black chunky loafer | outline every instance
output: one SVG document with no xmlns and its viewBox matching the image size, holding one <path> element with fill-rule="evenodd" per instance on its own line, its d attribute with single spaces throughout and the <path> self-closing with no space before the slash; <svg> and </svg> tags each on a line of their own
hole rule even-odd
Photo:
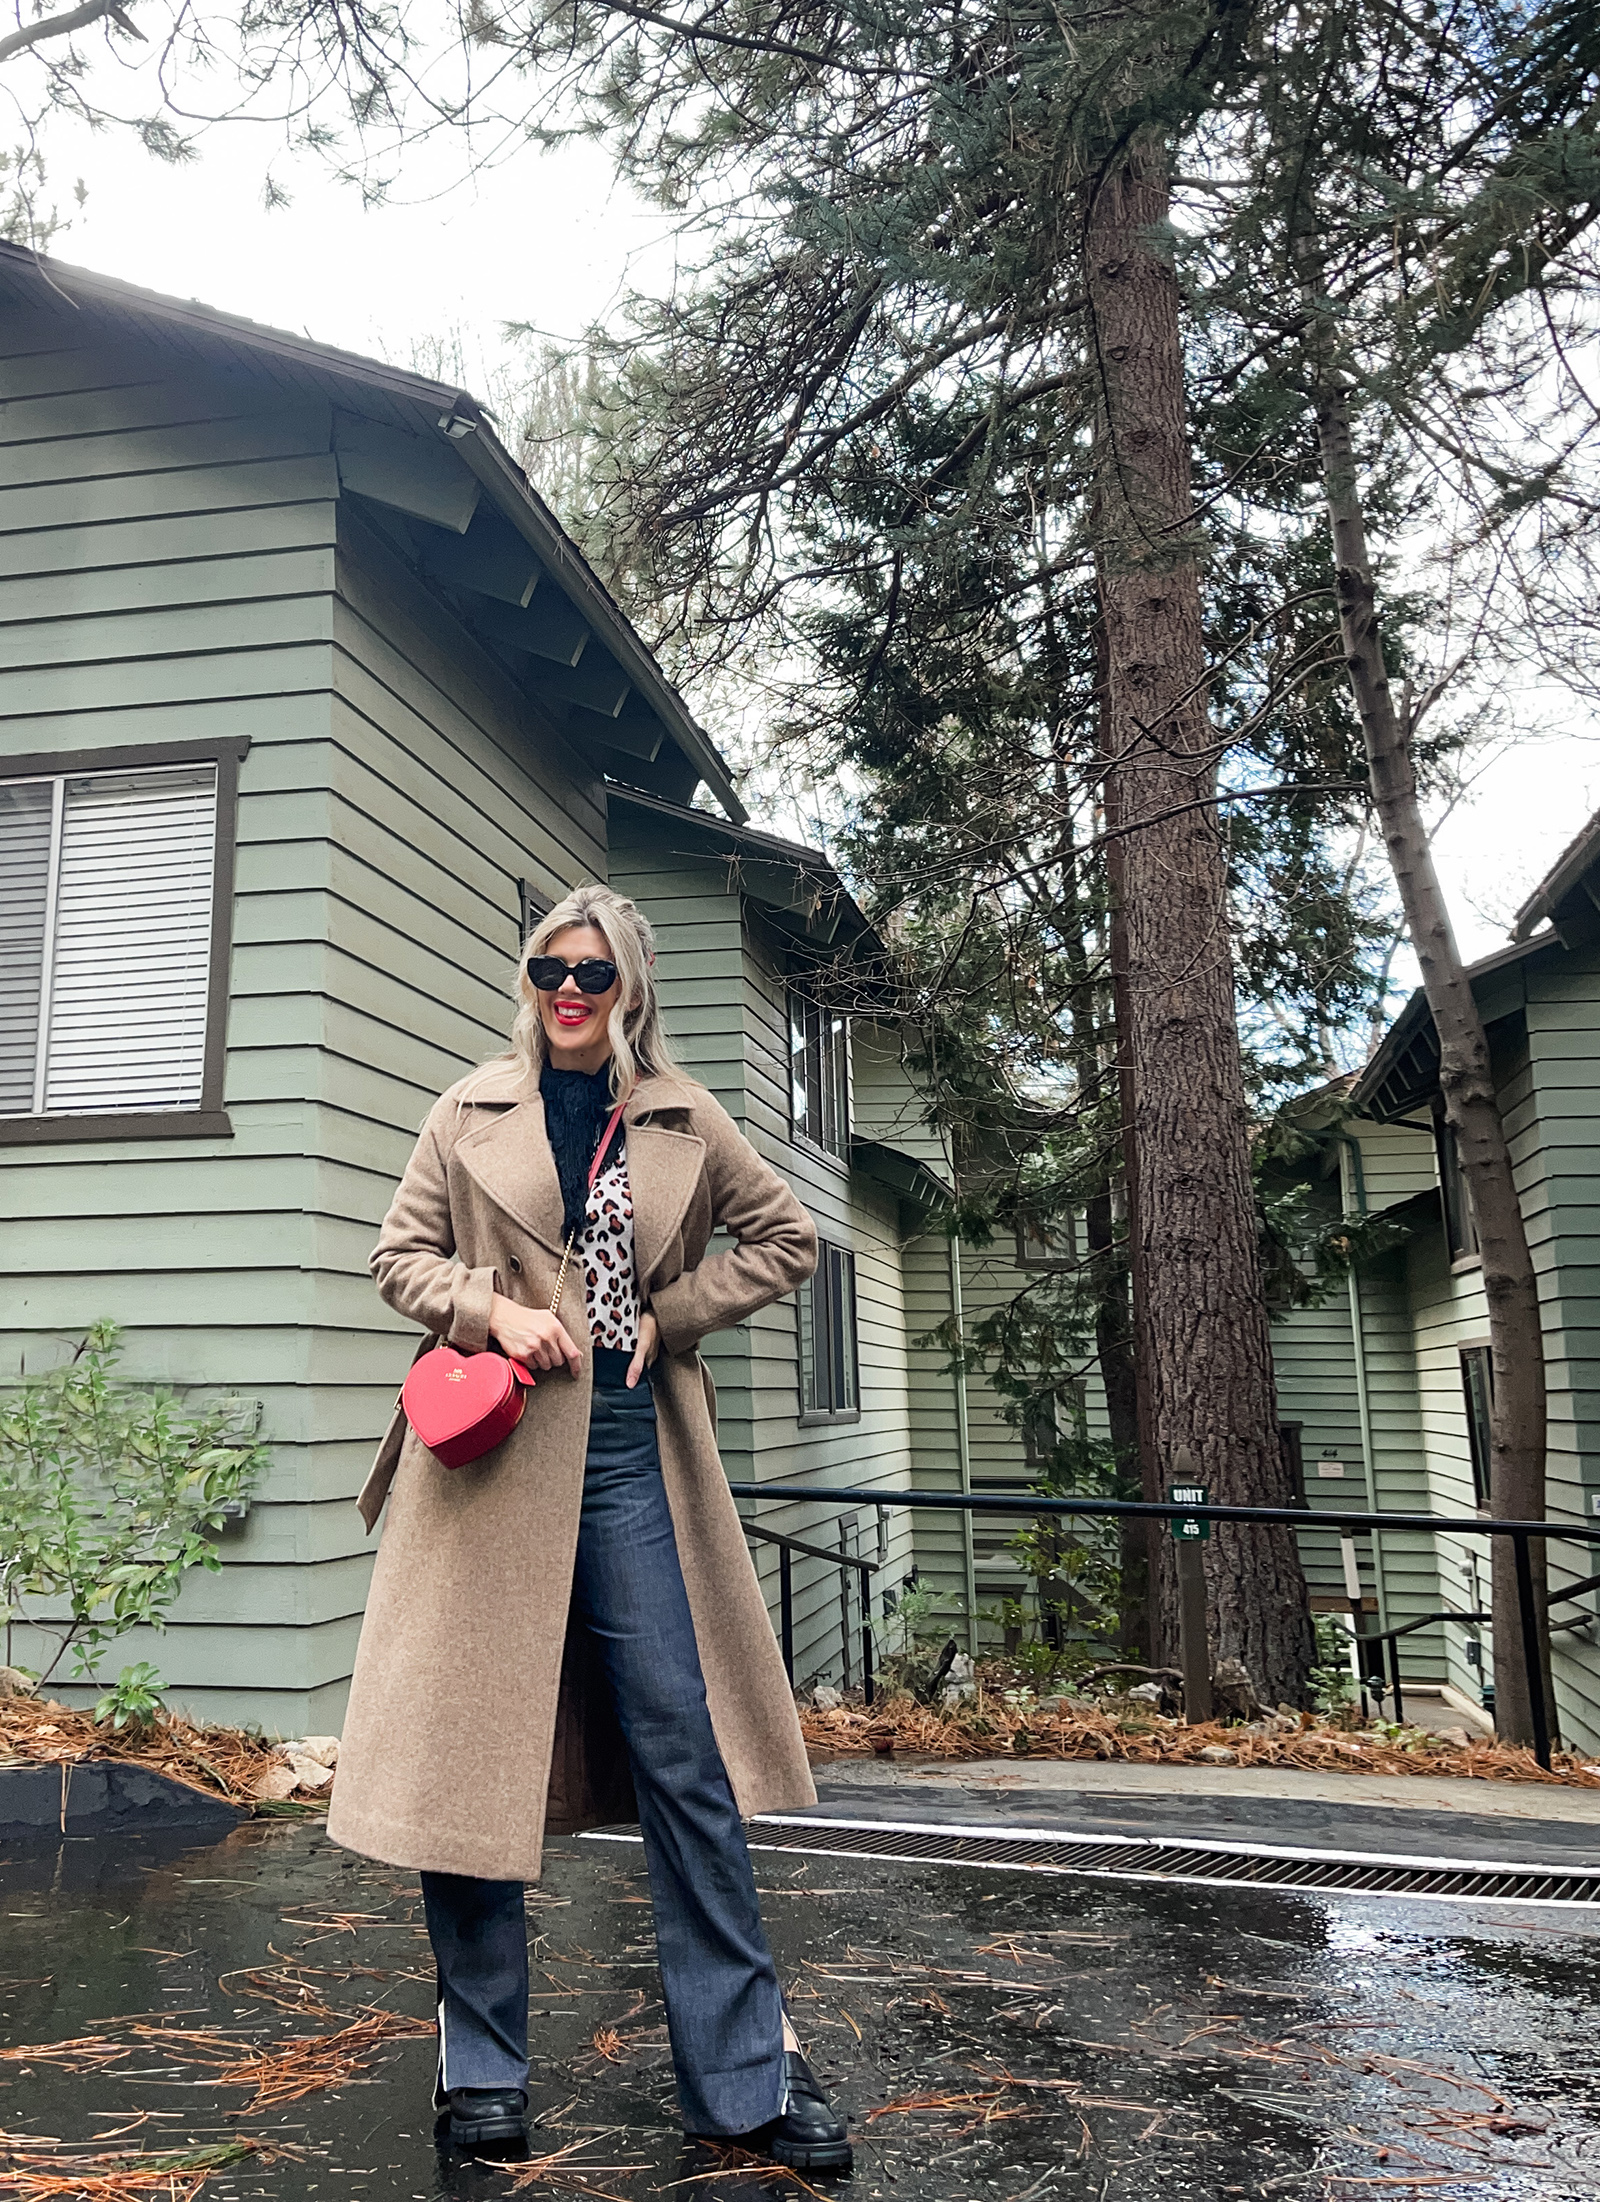
<svg viewBox="0 0 1600 2202">
<path fill-rule="evenodd" d="M 775 2160 L 799 2172 L 847 2174 L 853 2170 L 853 2151 L 844 2121 L 831 2105 L 803 2055 L 796 2050 L 785 2053 L 786 2092 L 783 2109 L 778 2118 L 762 2130 L 757 2145 Z"/>
<path fill-rule="evenodd" d="M 528 2097 L 523 2090 L 452 2088 L 435 2124 L 435 2139 L 464 2153 L 501 2160 L 516 2160 L 529 2155 L 527 2115 Z"/>
</svg>

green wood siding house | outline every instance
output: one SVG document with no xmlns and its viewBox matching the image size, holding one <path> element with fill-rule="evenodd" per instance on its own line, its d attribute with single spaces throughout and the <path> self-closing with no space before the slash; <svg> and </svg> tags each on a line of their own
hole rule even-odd
<svg viewBox="0 0 1600 2202">
<path fill-rule="evenodd" d="M 412 1347 L 365 1275 L 374 1232 L 432 1095 L 503 1042 L 524 913 L 607 868 L 607 783 L 617 778 L 683 803 L 699 788 L 742 817 L 721 760 L 464 393 L 0 246 L 0 1169 L 6 1287 L 2 1375 L 51 1365 L 102 1315 L 124 1326 L 127 1371 L 249 1400 L 273 1449 L 267 1486 L 225 1546 L 225 1572 L 193 1583 L 164 1639 L 129 1641 L 126 1657 L 154 1657 L 182 1704 L 286 1732 L 336 1727 L 371 1563 L 351 1501 Z M 19 1631 L 15 1657 L 44 1663 Z"/>
<path fill-rule="evenodd" d="M 0 1253 L 6 1278 L 0 1382 L 56 1364 L 99 1316 L 124 1327 L 127 1372 L 236 1399 L 271 1446 L 265 1487 L 223 1544 L 224 1570 L 188 1586 L 165 1638 L 129 1640 L 117 1659 L 154 1658 L 180 1705 L 285 1733 L 338 1728 L 371 1559 L 352 1502 L 414 1343 L 372 1292 L 366 1259 L 431 1097 L 504 1043 L 517 951 L 531 918 L 581 878 L 611 878 L 658 926 L 668 1023 L 681 1054 L 807 1203 L 825 1246 L 815 1284 L 709 1344 L 725 1463 L 735 1481 L 957 1492 L 1027 1488 L 1037 1448 L 981 1380 L 956 1376 L 938 1331 L 970 1324 L 1025 1283 L 1039 1248 L 960 1246 L 945 1229 L 953 1170 L 907 1068 L 878 942 L 823 859 L 749 826 L 722 760 L 465 392 L 0 246 Z M 1473 1400 L 1486 1324 L 1469 1231 L 1434 1139 L 1432 1027 L 1415 999 L 1320 1139 L 1316 1180 L 1332 1214 L 1388 1212 L 1405 1229 L 1331 1301 L 1277 1326 L 1280 1409 L 1310 1499 L 1455 1512 L 1475 1503 Z M 1600 1219 L 1594 1060 L 1600 1053 L 1600 827 L 1590 827 L 1524 911 L 1516 944 L 1476 969 L 1544 1291 L 1552 1402 L 1551 1511 L 1588 1518 L 1600 1499 Z M 824 1501 L 752 1507 L 752 1524 L 873 1562 L 879 1602 L 915 1573 L 951 1597 L 967 1636 L 1022 1584 L 1001 1523 Z M 1365 1586 L 1382 1624 L 1487 1602 L 1488 1573 L 1468 1544 L 1391 1536 L 1367 1556 Z M 832 1561 L 802 1558 L 793 1570 L 796 1679 L 859 1679 L 860 1592 Z M 1600 1748 L 1600 1676 L 1588 1593 L 1556 1643 L 1566 1734 Z M 1474 1631 L 1444 1623 L 1412 1640 L 1408 1673 L 1475 1703 Z M 1336 1548 L 1306 1538 L 1318 1602 L 1342 1601 Z M 812 977 L 843 952 L 862 984 L 843 1004 Z M 1551 1554 L 1558 1587 L 1593 1571 L 1582 1548 Z M 758 1541 L 757 1561 L 777 1616 L 777 1552 Z M 49 1649 L 16 1631 L 12 1657 L 39 1666 Z"/>
<path fill-rule="evenodd" d="M 181 1706 L 285 1733 L 338 1728 L 371 1561 L 352 1502 L 415 1341 L 378 1302 L 365 1268 L 378 1223 L 433 1095 L 504 1044 L 518 948 L 529 921 L 577 880 L 606 876 L 639 898 L 660 926 L 668 1019 L 682 1055 L 802 1194 L 828 1248 L 816 1286 L 710 1344 L 731 1474 L 889 1485 L 964 1478 L 963 1399 L 939 1352 L 915 1344 L 954 1304 L 951 1243 L 929 1224 L 949 1185 L 888 1022 L 826 1012 L 803 988 L 817 953 L 868 936 L 840 882 L 812 853 L 749 831 L 723 762 L 464 392 L 0 246 L 0 1229 L 6 1278 L 0 1381 L 59 1363 L 98 1316 L 123 1326 L 126 1374 L 233 1398 L 271 1446 L 267 1482 L 223 1546 L 224 1571 L 190 1582 L 165 1636 L 127 1638 L 116 1659 L 153 1658 Z M 797 1674 L 860 1677 L 860 1594 L 830 1565 L 805 1562 L 794 1577 Z M 809 1507 L 762 1516 L 875 1562 L 884 1586 L 911 1572 L 918 1525 L 873 1509 Z M 965 1535 L 941 1516 L 929 1533 L 966 1601 Z M 17 1629 L 11 1655 L 39 1667 L 53 1647 Z M 775 1554 L 760 1555 L 776 1606 Z"/>
</svg>

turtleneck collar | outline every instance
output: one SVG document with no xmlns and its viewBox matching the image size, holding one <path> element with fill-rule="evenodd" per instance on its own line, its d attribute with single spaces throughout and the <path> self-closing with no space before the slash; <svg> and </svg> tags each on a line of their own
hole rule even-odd
<svg viewBox="0 0 1600 2202">
<path fill-rule="evenodd" d="M 587 1205 L 588 1173 L 605 1124 L 614 1106 L 610 1090 L 610 1063 L 593 1073 L 563 1070 L 547 1062 L 540 1072 L 540 1092 L 544 1104 L 546 1127 L 563 1196 L 563 1236 L 582 1228 Z M 622 1151 L 620 1126 L 607 1163 Z"/>
</svg>

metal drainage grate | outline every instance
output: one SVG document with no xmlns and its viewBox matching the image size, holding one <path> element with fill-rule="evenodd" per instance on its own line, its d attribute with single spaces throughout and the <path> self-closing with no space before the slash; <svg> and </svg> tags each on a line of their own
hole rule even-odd
<svg viewBox="0 0 1600 2202">
<path fill-rule="evenodd" d="M 1554 1869 L 1526 1864 L 1393 1856 L 1156 1837 L 1112 1837 L 1035 1829 L 989 1830 L 918 1823 L 880 1822 L 772 1814 L 757 1816 L 748 1829 L 751 1849 L 1183 1884 L 1249 1886 L 1393 1896 L 1461 1902 L 1494 1900 L 1539 1905 L 1600 1905 L 1600 1868 Z M 595 1839 L 640 1841 L 640 1836 L 610 1830 L 597 1833 Z"/>
</svg>

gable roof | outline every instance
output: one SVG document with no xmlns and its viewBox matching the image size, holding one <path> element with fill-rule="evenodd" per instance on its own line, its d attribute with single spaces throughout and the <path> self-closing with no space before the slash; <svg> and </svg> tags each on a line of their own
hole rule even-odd
<svg viewBox="0 0 1600 2202">
<path fill-rule="evenodd" d="M 1349 1097 L 1353 1105 L 1382 1122 L 1391 1121 L 1430 1102 L 1438 1086 L 1440 1054 L 1436 1029 L 1424 990 L 1418 987 L 1409 998 L 1358 1077 Z M 1520 967 L 1538 955 L 1559 945 L 1554 934 L 1546 930 L 1526 942 L 1515 943 L 1468 966 L 1466 973 L 1482 1011 L 1485 1007 L 1483 996 L 1497 976 L 1514 972 L 1520 979 Z M 1520 1004 L 1520 987 L 1514 999 L 1493 1010 L 1498 1017 Z"/>
<path fill-rule="evenodd" d="M 553 696 L 581 717 L 583 737 L 607 753 L 607 769 L 627 774 L 633 758 L 649 783 L 664 745 L 677 756 L 676 791 L 688 793 L 702 779 L 733 821 L 746 818 L 728 767 L 622 611 L 498 438 L 481 404 L 468 392 L 343 350 L 154 292 L 0 241 L 0 303 L 15 350 L 49 351 L 68 333 L 76 346 L 89 315 L 104 328 L 109 343 L 133 346 L 169 365 L 175 378 L 195 369 L 251 372 L 283 403 L 315 398 L 334 405 L 341 487 L 400 512 L 432 580 L 445 584 L 486 639 L 526 664 L 537 658 L 540 700 Z M 508 587 L 503 575 L 520 548 L 523 559 Z"/>
<path fill-rule="evenodd" d="M 1564 947 L 1576 947 L 1600 935 L 1600 812 L 1595 813 L 1581 830 L 1517 913 L 1512 934 L 1513 941 L 1525 941 L 1541 924 L 1550 923 Z"/>
<path fill-rule="evenodd" d="M 713 856 L 727 863 L 730 884 L 763 908 L 800 951 L 810 950 L 816 961 L 870 968 L 876 984 L 887 968 L 888 951 L 832 865 L 820 852 L 744 824 L 732 825 L 711 815 L 620 786 L 607 789 L 611 810 L 629 811 L 670 834 L 673 851 Z"/>
</svg>

